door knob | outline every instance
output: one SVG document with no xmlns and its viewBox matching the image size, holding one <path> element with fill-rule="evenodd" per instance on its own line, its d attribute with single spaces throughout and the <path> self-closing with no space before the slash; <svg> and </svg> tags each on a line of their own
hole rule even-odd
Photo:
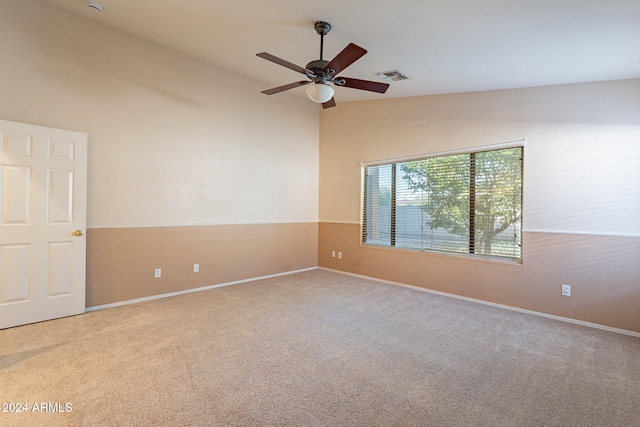
<svg viewBox="0 0 640 427">
<path fill-rule="evenodd" d="M 73 235 L 76 236 L 81 236 L 83 235 L 83 231 L 81 230 L 77 230 L 73 232 Z"/>
</svg>

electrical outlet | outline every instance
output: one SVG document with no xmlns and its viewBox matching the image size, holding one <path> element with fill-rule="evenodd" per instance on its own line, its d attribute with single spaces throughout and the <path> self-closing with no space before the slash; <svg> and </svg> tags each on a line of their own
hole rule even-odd
<svg viewBox="0 0 640 427">
<path fill-rule="evenodd" d="M 155 278 L 160 278 L 162 274 L 161 268 L 156 268 L 155 271 Z"/>
<path fill-rule="evenodd" d="M 336 257 L 336 253 L 337 252 L 333 251 L 331 253 L 332 258 L 335 258 Z"/>
<path fill-rule="evenodd" d="M 195 263 L 197 264 L 194 264 L 193 268 L 193 272 L 199 272 L 199 264 Z"/>
<path fill-rule="evenodd" d="M 571 296 L 571 285 L 566 284 L 562 284 L 561 287 L 561 292 L 562 296 Z"/>
<path fill-rule="evenodd" d="M 338 259 L 342 259 L 342 252 L 339 251 L 338 254 Z"/>
</svg>

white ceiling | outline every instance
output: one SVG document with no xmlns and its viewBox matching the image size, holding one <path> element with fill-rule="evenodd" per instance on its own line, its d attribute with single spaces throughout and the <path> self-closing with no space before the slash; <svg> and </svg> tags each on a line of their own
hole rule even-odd
<svg viewBox="0 0 640 427">
<path fill-rule="evenodd" d="M 259 81 L 266 89 L 305 79 L 300 74 L 255 56 L 259 52 L 265 51 L 301 66 L 319 57 L 320 38 L 312 27 L 316 20 L 328 21 L 334 29 L 325 37 L 324 59 L 330 59 L 351 42 L 366 48 L 369 53 L 340 74 L 345 76 L 382 82 L 374 73 L 398 69 L 411 79 L 393 83 L 385 95 L 338 87 L 336 97 L 338 101 L 399 97 L 620 79 L 640 78 L 640 0 L 399 0 L 394 2 L 379 0 L 98 0 L 103 6 L 102 13 L 88 7 L 86 0 L 41 0 L 100 22 Z M 304 95 L 304 89 L 298 88 L 285 92 Z"/>
</svg>

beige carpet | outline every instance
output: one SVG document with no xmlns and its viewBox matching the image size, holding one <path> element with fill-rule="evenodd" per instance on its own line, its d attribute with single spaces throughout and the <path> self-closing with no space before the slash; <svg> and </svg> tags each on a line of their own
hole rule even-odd
<svg viewBox="0 0 640 427">
<path fill-rule="evenodd" d="M 27 403 L 27 413 L 0 413 L 0 426 L 189 426 L 415 426 L 640 426 L 640 339 L 380 283 L 321 270 L 307 272 L 93 312 L 89 314 L 0 331 L 0 401 L 6 411 L 11 403 Z M 42 402 L 50 412 L 33 412 Z"/>
</svg>

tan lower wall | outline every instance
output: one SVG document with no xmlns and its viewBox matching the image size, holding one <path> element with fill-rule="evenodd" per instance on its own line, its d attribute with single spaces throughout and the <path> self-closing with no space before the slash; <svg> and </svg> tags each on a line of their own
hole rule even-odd
<svg viewBox="0 0 640 427">
<path fill-rule="evenodd" d="M 317 266 L 317 223 L 290 223 L 286 224 L 268 224 L 127 228 L 90 229 L 87 233 L 87 272 L 86 305 L 92 307 L 123 301 L 285 272 Z M 154 278 L 155 268 L 162 268 L 162 278 Z M 192 266 L 199 263 L 200 272 L 194 274 Z"/>
<path fill-rule="evenodd" d="M 523 263 L 518 264 L 475 259 L 468 257 L 432 254 L 372 247 L 360 245 L 360 226 L 356 224 L 321 222 L 319 226 L 318 266 L 407 284 L 481 300 L 636 332 L 640 332 L 640 244 L 640 238 L 547 233 L 523 233 Z M 562 283 L 572 285 L 572 297 L 561 296 Z M 331 258 L 331 251 L 342 251 L 342 259 Z"/>
</svg>

